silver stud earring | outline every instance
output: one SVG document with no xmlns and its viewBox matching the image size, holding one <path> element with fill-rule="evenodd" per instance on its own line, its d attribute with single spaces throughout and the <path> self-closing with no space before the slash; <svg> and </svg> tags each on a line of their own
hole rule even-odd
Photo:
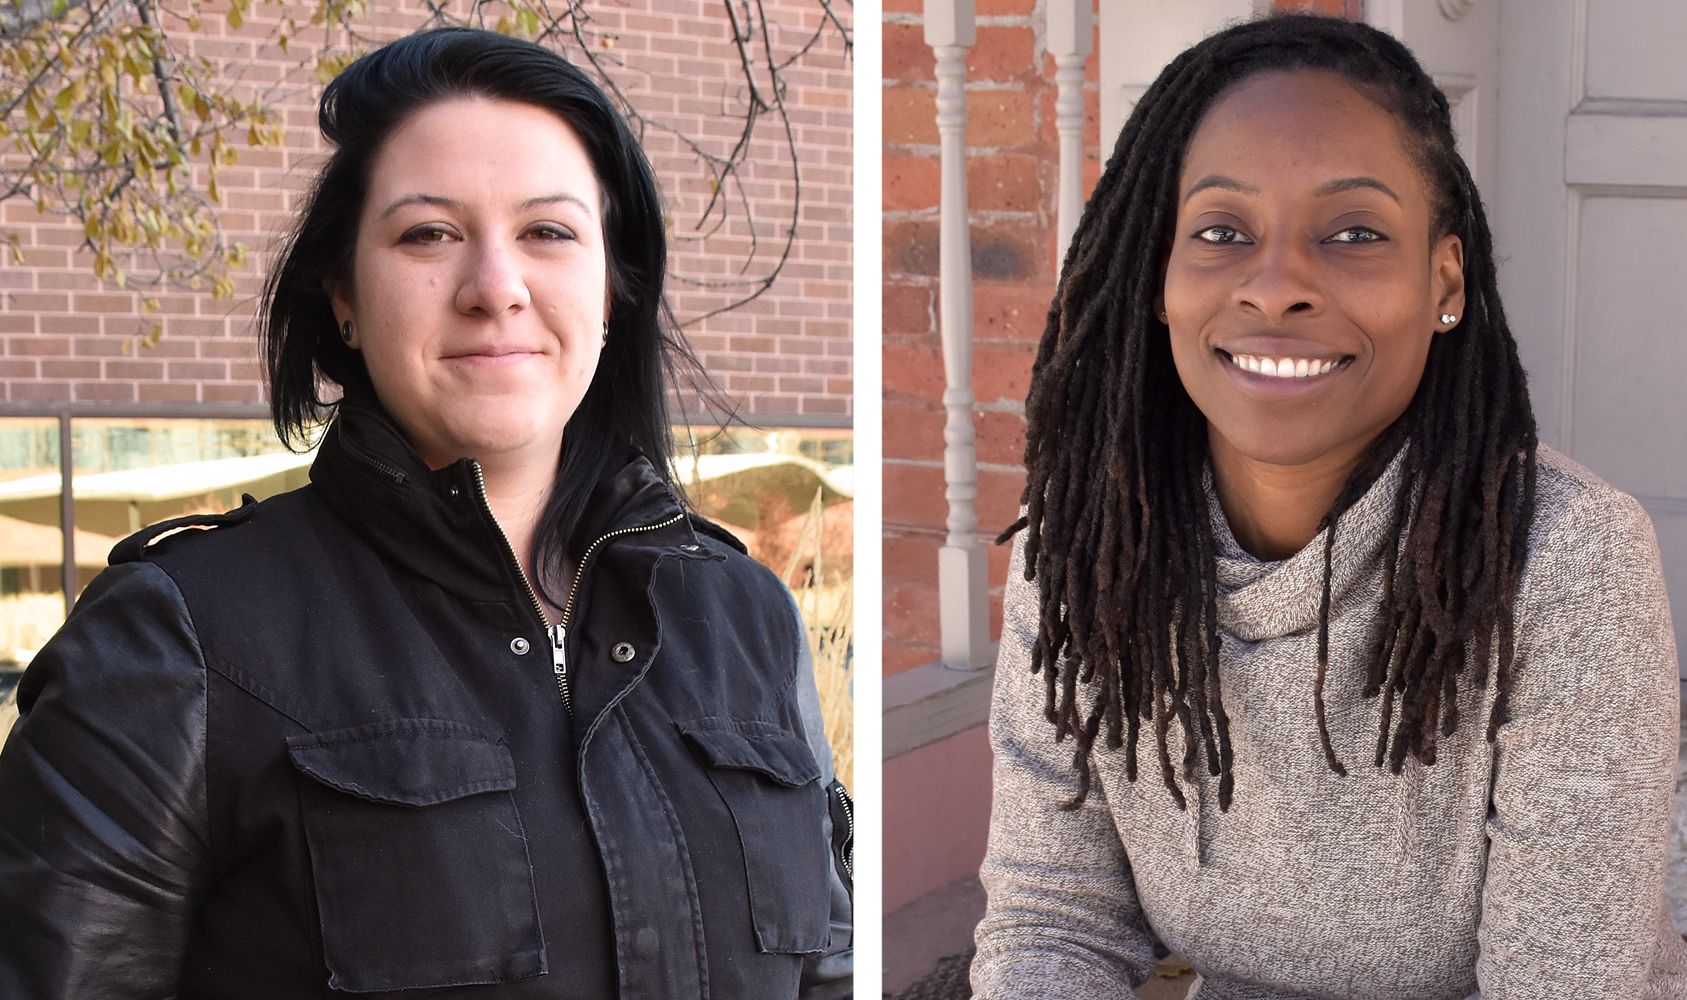
<svg viewBox="0 0 1687 1000">
<path fill-rule="evenodd" d="M 1442 314 L 1440 318 L 1442 323 L 1445 324 L 1451 325 L 1456 323 L 1458 319 L 1457 315 L 1447 314 Z"/>
<path fill-rule="evenodd" d="M 340 335 L 343 342 L 350 347 L 353 337 L 353 325 L 351 321 L 347 319 L 342 325 L 340 329 Z"/>
<path fill-rule="evenodd" d="M 609 332 L 607 323 L 607 319 L 602 322 L 602 341 L 606 343 L 609 338 Z"/>
</svg>

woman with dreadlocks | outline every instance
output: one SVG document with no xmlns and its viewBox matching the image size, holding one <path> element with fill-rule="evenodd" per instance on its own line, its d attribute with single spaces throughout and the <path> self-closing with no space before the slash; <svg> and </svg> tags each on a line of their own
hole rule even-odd
<svg viewBox="0 0 1687 1000">
<path fill-rule="evenodd" d="M 1447 102 L 1402 44 L 1369 27 L 1321 17 L 1281 16 L 1232 27 L 1183 53 L 1145 94 L 1125 127 L 1069 250 L 1027 398 L 1025 517 L 1018 523 L 991 726 L 997 757 L 991 840 L 982 876 L 990 898 L 971 975 L 976 997 L 1120 997 L 1149 978 L 1159 941 L 1200 973 L 1190 998 L 1426 1000 L 1568 997 L 1687 998 L 1687 947 L 1671 927 L 1661 899 L 1678 732 L 1677 660 L 1652 527 L 1637 503 L 1538 442 L 1523 371 L 1499 301 L 1492 242 L 1472 177 L 1456 152 Z"/>
</svg>

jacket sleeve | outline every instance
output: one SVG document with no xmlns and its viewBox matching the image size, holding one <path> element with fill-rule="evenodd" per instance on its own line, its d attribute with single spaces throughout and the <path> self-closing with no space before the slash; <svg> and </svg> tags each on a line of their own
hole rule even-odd
<svg viewBox="0 0 1687 1000">
<path fill-rule="evenodd" d="M 836 778 L 832 750 L 827 739 L 812 657 L 806 639 L 806 629 L 793 603 L 792 612 L 797 618 L 800 645 L 796 689 L 806 739 L 821 771 L 820 781 L 827 794 L 827 813 L 822 822 L 831 860 L 827 881 L 830 897 L 830 943 L 825 951 L 805 956 L 799 994 L 800 1000 L 832 1000 L 853 995 L 853 929 L 852 925 L 853 857 L 853 805 L 846 789 Z"/>
<path fill-rule="evenodd" d="M 1092 781 L 1085 804 L 1073 811 L 1061 808 L 1076 796 L 1077 780 L 1071 743 L 1054 743 L 1052 726 L 1043 716 L 1045 680 L 1030 673 L 1031 651 L 1037 628 L 1036 585 L 1023 579 L 1023 534 L 1019 536 L 1011 561 L 990 721 L 990 735 L 995 754 L 993 804 L 987 851 L 980 875 L 988 897 L 986 913 L 976 932 L 977 952 L 970 975 L 977 1000 L 1120 998 L 1148 979 L 1154 965 L 1152 938 L 1136 894 L 1130 865 L 1099 781 Z"/>
<path fill-rule="evenodd" d="M 32 662 L 18 688 L 19 719 L 0 753 L 0 996 L 20 1000 L 160 997 L 174 995 L 197 898 L 209 880 L 205 771 L 206 673 L 186 607 L 173 583 L 158 567 L 141 561 L 108 569 L 88 588 L 65 625 Z"/>
<path fill-rule="evenodd" d="M 1663 906 L 1664 873 L 1680 734 L 1678 671 L 1669 609 L 1651 522 L 1633 499 L 1600 486 L 1584 490 L 1551 524 L 1543 526 L 1520 588 L 1514 685 L 1495 746 L 1495 767 L 1487 825 L 1489 852 L 1479 929 L 1477 977 L 1484 1000 L 1562 996 L 1687 997 L 1687 953 Z"/>
</svg>

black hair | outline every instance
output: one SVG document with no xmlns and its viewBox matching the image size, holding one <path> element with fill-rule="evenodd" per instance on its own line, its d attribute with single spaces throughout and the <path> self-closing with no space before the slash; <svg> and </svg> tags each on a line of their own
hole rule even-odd
<svg viewBox="0 0 1687 1000">
<path fill-rule="evenodd" d="M 1327 765 L 1343 775 L 1325 724 L 1322 689 L 1328 666 L 1331 558 L 1337 522 L 1404 448 L 1402 486 L 1394 500 L 1379 625 L 1365 656 L 1365 698 L 1383 695 L 1375 764 L 1400 772 L 1407 755 L 1433 765 L 1437 736 L 1456 731 L 1459 679 L 1483 685 L 1492 659 L 1498 692 L 1486 728 L 1490 742 L 1506 710 L 1514 651 L 1513 608 L 1534 511 L 1537 436 L 1521 364 L 1499 300 L 1492 240 L 1474 181 L 1455 147 L 1448 102 L 1404 45 L 1379 30 L 1327 16 L 1276 15 L 1220 31 L 1178 56 L 1145 93 L 1126 124 L 1072 240 L 1034 365 L 1027 403 L 1025 516 L 998 539 L 1025 528 L 1024 574 L 1037 583 L 1040 617 L 1031 668 L 1046 675 L 1046 713 L 1059 739 L 1074 739 L 1080 804 L 1089 792 L 1091 750 L 1104 725 L 1106 746 L 1125 749 L 1127 775 L 1135 781 L 1140 728 L 1153 723 L 1162 778 L 1178 805 L 1185 807 L 1166 742 L 1174 718 L 1184 736 L 1183 772 L 1192 776 L 1199 744 L 1226 810 L 1233 796 L 1232 749 L 1220 691 L 1215 542 L 1204 482 L 1208 459 L 1207 421 L 1186 392 L 1172 362 L 1168 329 L 1155 315 L 1185 152 L 1206 111 L 1239 81 L 1268 71 L 1315 70 L 1339 74 L 1392 114 L 1430 192 L 1435 239 L 1451 232 L 1463 242 L 1467 309 L 1453 330 L 1435 335 L 1420 384 L 1405 413 L 1370 446 L 1323 519 L 1324 577 L 1314 707 Z"/>
<path fill-rule="evenodd" d="M 340 341 L 325 280 L 348 280 L 372 163 L 393 130 L 420 110 L 451 98 L 477 97 L 523 103 L 552 111 L 569 125 L 587 152 L 599 184 L 611 300 L 607 336 L 593 380 L 568 423 L 552 494 L 535 533 L 535 566 L 568 551 L 600 472 L 631 448 L 646 456 L 671 486 L 668 393 L 676 361 L 691 362 L 664 298 L 666 240 L 661 203 L 652 171 L 637 141 L 604 93 L 577 68 L 541 45 L 483 30 L 455 27 L 415 33 L 357 59 L 329 84 L 322 95 L 318 118 L 321 133 L 334 148 L 266 285 L 261 319 L 274 423 L 284 443 L 302 447 L 335 406 L 319 393 L 322 382 L 336 383 L 345 394 L 375 399 L 362 355 Z"/>
</svg>

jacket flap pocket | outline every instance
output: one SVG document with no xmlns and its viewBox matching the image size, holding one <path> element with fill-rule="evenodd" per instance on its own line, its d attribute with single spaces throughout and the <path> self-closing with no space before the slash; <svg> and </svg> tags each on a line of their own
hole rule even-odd
<svg viewBox="0 0 1687 1000">
<path fill-rule="evenodd" d="M 413 807 L 427 806 L 485 792 L 514 790 L 516 784 L 513 760 L 504 744 L 455 722 L 415 719 L 389 721 L 346 729 L 288 737 L 289 754 L 295 767 L 318 782 L 370 801 Z"/>
<path fill-rule="evenodd" d="M 797 787 L 819 779 L 820 770 L 806 742 L 775 724 L 743 720 L 705 718 L 678 724 L 686 739 L 701 752 L 708 764 L 713 767 L 758 771 L 782 785 Z"/>
</svg>

